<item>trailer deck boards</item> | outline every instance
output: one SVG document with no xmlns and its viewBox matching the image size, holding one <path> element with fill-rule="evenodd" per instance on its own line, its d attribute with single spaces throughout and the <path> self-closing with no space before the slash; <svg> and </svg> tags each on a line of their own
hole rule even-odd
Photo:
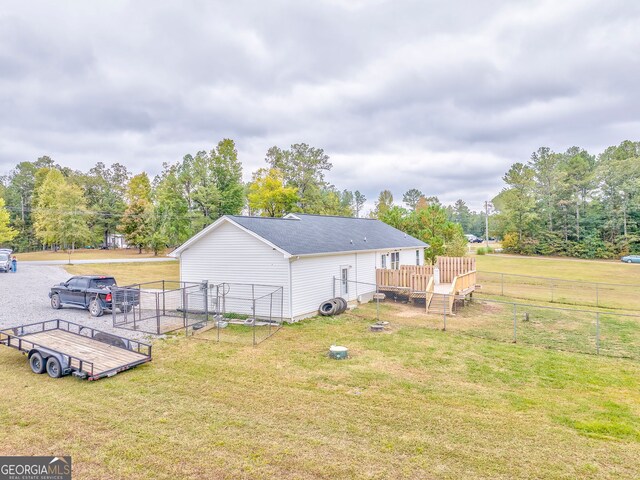
<svg viewBox="0 0 640 480">
<path fill-rule="evenodd" d="M 21 336 L 22 339 L 50 348 L 92 363 L 94 375 L 99 375 L 108 371 L 120 368 L 128 364 L 144 361 L 147 357 L 139 353 L 130 351 L 89 338 L 62 330 L 52 330 Z M 79 361 L 72 359 L 71 366 L 79 369 Z"/>
<path fill-rule="evenodd" d="M 37 351 L 45 361 L 53 357 L 58 358 L 63 375 L 71 373 L 82 378 L 94 380 L 115 374 L 151 360 L 151 345 L 135 340 L 99 331 L 89 327 L 57 319 L 0 330 L 0 344 L 29 354 L 30 362 L 32 354 Z M 37 373 L 42 373 L 40 368 L 32 369 Z"/>
</svg>

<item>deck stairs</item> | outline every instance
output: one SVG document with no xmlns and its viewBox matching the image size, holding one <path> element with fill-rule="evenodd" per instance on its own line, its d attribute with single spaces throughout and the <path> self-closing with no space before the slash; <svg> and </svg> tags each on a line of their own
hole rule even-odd
<svg viewBox="0 0 640 480">
<path fill-rule="evenodd" d="M 452 315 L 451 301 L 450 303 L 448 296 L 443 294 L 433 293 L 427 307 L 427 313 L 434 314 L 441 314 Z"/>
</svg>

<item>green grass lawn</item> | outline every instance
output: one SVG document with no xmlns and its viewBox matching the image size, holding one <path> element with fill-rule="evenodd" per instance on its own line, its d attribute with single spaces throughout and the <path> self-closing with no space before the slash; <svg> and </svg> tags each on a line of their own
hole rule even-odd
<svg viewBox="0 0 640 480">
<path fill-rule="evenodd" d="M 560 258 L 526 257 L 492 255 L 477 257 L 478 283 L 482 287 L 477 293 L 481 295 L 501 296 L 524 300 L 531 300 L 561 304 L 640 311 L 640 265 L 608 261 L 594 261 Z"/>
<path fill-rule="evenodd" d="M 138 249 L 122 249 L 112 250 L 90 249 L 77 249 L 70 254 L 71 261 L 76 260 L 109 259 L 115 258 L 120 259 L 150 258 L 154 256 L 152 252 L 146 252 L 138 253 Z M 56 252 L 50 251 L 33 251 L 35 252 L 15 253 L 19 261 L 40 261 L 65 260 L 69 260 L 69 252 L 65 251 L 60 251 Z"/>
<path fill-rule="evenodd" d="M 640 285 L 640 264 L 627 264 L 619 261 L 601 260 L 586 260 L 558 257 L 529 257 L 497 254 L 493 255 L 476 256 L 477 271 L 496 272 L 547 277 L 587 282 L 592 282 Z"/>
<path fill-rule="evenodd" d="M 468 337 L 459 333 L 412 326 L 404 311 L 387 306 L 382 315 L 393 323 L 391 333 L 374 334 L 367 331 L 374 314 L 372 309 L 359 309 L 335 319 L 313 319 L 286 327 L 258 347 L 180 337 L 155 342 L 152 363 L 110 378 L 89 384 L 72 378 L 56 380 L 31 374 L 25 358 L 8 349 L 0 349 L 0 422 L 0 443 L 3 455 L 72 454 L 75 478 L 103 479 L 244 478 L 507 478 L 636 478 L 640 467 L 640 364 L 631 361 L 547 350 Z M 350 347 L 351 359 L 336 362 L 325 355 L 333 342 Z"/>
<path fill-rule="evenodd" d="M 93 274 L 114 276 L 119 285 L 127 285 L 162 280 L 168 280 L 179 281 L 179 261 L 168 261 L 166 262 L 132 263 L 87 264 L 69 265 L 64 266 L 65 270 L 72 275 L 91 275 Z"/>
</svg>

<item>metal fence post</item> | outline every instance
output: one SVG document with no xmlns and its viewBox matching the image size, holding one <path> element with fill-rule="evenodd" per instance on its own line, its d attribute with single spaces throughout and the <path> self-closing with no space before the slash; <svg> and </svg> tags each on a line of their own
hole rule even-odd
<svg viewBox="0 0 640 480">
<path fill-rule="evenodd" d="M 255 303 L 256 305 L 255 298 L 252 301 L 253 325 L 253 344 L 255 347 L 256 343 L 256 310 Z"/>
<path fill-rule="evenodd" d="M 219 344 L 220 340 L 220 322 L 222 321 L 223 317 L 221 311 L 220 289 L 219 285 L 216 285 L 216 313 L 215 317 L 216 319 L 217 341 Z"/>
<path fill-rule="evenodd" d="M 553 282 L 550 282 L 551 294 L 551 301 L 553 304 L 554 300 L 554 286 Z"/>
<path fill-rule="evenodd" d="M 599 286 L 597 282 L 596 285 L 596 307 L 599 307 Z"/>
<path fill-rule="evenodd" d="M 270 300 L 269 319 L 269 326 L 268 331 L 270 337 L 271 334 L 271 325 L 272 321 L 273 305 L 273 292 L 271 292 L 271 294 L 269 296 Z"/>
<path fill-rule="evenodd" d="M 599 355 L 600 345 L 600 314 L 598 311 L 596 314 L 596 354 Z"/>
<path fill-rule="evenodd" d="M 209 304 L 208 299 L 209 295 L 209 289 L 208 280 L 203 281 L 203 300 L 204 304 L 205 320 L 207 323 L 209 320 Z"/>
<path fill-rule="evenodd" d="M 517 304 L 514 303 L 513 306 L 513 343 L 517 343 Z"/>
<path fill-rule="evenodd" d="M 163 287 L 162 288 L 162 307 L 163 315 L 166 315 L 166 306 L 165 295 L 166 289 L 165 285 L 165 281 L 163 278 L 162 283 Z"/>
<path fill-rule="evenodd" d="M 157 330 L 157 334 L 160 335 L 161 334 L 160 319 L 159 297 L 158 293 L 155 293 L 156 307 L 156 312 Z"/>
</svg>

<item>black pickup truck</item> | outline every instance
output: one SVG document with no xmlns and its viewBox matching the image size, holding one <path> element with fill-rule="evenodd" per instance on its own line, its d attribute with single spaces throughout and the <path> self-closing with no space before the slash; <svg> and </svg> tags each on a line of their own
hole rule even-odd
<svg viewBox="0 0 640 480">
<path fill-rule="evenodd" d="M 122 311 L 129 311 L 139 303 L 139 293 L 134 290 L 126 290 L 126 296 L 122 290 L 114 289 L 117 285 L 115 278 L 107 276 L 99 276 L 75 276 L 66 281 L 52 287 L 49 293 L 52 309 L 60 309 L 64 305 L 73 305 L 88 309 L 92 316 L 97 317 L 102 316 L 105 310 L 112 310 L 116 308 Z"/>
</svg>

